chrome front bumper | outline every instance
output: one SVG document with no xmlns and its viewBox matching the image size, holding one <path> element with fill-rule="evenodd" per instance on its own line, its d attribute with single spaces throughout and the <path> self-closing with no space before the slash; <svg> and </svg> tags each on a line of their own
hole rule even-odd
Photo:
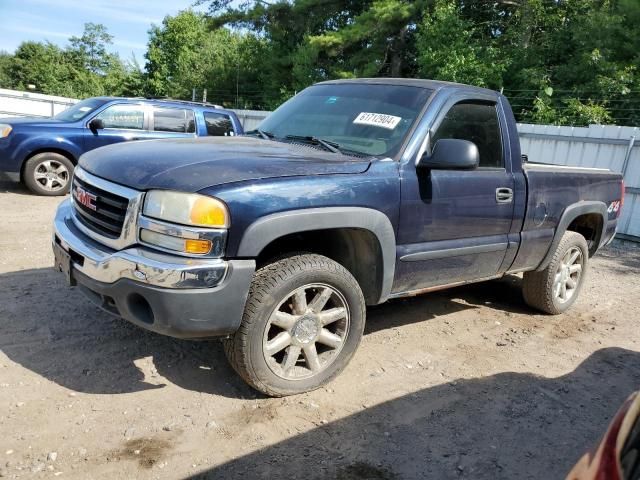
<svg viewBox="0 0 640 480">
<path fill-rule="evenodd" d="M 226 260 L 211 258 L 190 258 L 156 252 L 143 246 L 133 246 L 120 250 L 114 250 L 95 241 L 80 230 L 72 219 L 72 205 L 68 199 L 59 206 L 54 221 L 53 247 L 56 260 L 55 268 L 66 274 L 68 283 L 78 286 L 89 299 L 108 312 L 123 318 L 143 328 L 158 333 L 179 338 L 209 338 L 233 334 L 239 327 L 255 268 L 255 260 Z"/>
<path fill-rule="evenodd" d="M 58 208 L 54 222 L 54 242 L 70 253 L 74 261 L 73 268 L 90 278 L 99 282 L 111 284 L 121 279 L 127 279 L 157 287 L 178 289 L 211 288 L 223 282 L 230 269 L 230 263 L 221 259 L 205 258 L 190 258 L 156 252 L 148 248 L 136 246 L 120 250 L 113 250 L 95 241 L 82 232 L 72 220 L 73 210 L 71 199 L 66 199 Z"/>
</svg>

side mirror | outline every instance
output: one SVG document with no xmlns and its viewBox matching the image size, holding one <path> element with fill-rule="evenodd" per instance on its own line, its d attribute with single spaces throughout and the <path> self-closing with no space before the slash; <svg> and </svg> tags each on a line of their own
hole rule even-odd
<svg viewBox="0 0 640 480">
<path fill-rule="evenodd" d="M 477 146 L 472 142 L 460 139 L 440 139 L 435 144 L 431 154 L 425 153 L 418 163 L 418 168 L 439 169 L 474 169 L 478 167 L 479 163 L 479 152 Z"/>
<path fill-rule="evenodd" d="M 95 132 L 95 131 L 100 129 L 104 129 L 104 123 L 102 119 L 97 118 L 93 118 L 89 123 L 88 126 L 91 130 Z"/>
</svg>

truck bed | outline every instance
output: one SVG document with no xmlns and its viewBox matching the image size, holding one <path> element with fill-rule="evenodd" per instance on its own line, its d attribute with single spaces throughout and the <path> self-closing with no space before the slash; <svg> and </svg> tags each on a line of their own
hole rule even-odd
<svg viewBox="0 0 640 480">
<path fill-rule="evenodd" d="M 563 213 L 567 206 L 582 202 L 601 202 L 607 216 L 604 232 L 596 244 L 589 245 L 591 252 L 610 241 L 615 233 L 616 220 L 618 212 L 613 210 L 615 203 L 621 199 L 621 175 L 606 169 L 571 166 L 564 166 L 530 162 L 523 162 L 522 166 L 526 184 L 526 206 L 521 233 L 521 244 L 516 258 L 511 270 L 515 271 L 536 268 L 546 256 Z"/>
</svg>

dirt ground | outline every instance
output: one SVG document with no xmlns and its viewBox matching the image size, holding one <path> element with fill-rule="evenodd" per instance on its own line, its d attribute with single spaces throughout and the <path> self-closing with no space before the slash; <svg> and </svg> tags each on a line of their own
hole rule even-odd
<svg viewBox="0 0 640 480">
<path fill-rule="evenodd" d="M 632 244 L 612 246 L 595 258 L 579 302 L 566 315 L 551 317 L 538 314 L 523 304 L 518 276 L 370 307 L 365 337 L 350 366 L 329 387 L 297 397 L 271 399 L 260 396 L 244 384 L 227 365 L 219 342 L 185 342 L 142 331 L 95 308 L 78 291 L 65 287 L 60 274 L 53 272 L 50 245 L 51 220 L 59 199 L 36 197 L 0 176 L 0 478 L 131 479 L 225 478 L 385 479 L 544 479 L 563 478 L 581 454 L 597 442 L 620 403 L 640 385 L 640 249 Z"/>
</svg>

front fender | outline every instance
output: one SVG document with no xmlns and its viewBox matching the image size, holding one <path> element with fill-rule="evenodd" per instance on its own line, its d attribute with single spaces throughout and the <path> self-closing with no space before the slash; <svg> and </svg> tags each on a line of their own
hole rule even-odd
<svg viewBox="0 0 640 480">
<path fill-rule="evenodd" d="M 20 162 L 20 167 L 34 152 L 43 151 L 65 152 L 73 157 L 76 161 L 83 152 L 82 148 L 75 143 L 61 136 L 55 137 L 42 135 L 28 138 L 18 144 L 13 156 Z"/>
<path fill-rule="evenodd" d="M 374 234 L 380 245 L 383 261 L 383 273 L 380 302 L 387 299 L 391 291 L 395 269 L 396 246 L 394 229 L 388 217 L 380 211 L 368 208 L 356 207 L 325 207 L 294 210 L 269 215 L 255 221 L 245 231 L 241 239 L 238 250 L 238 256 L 250 258 L 257 257 L 265 247 L 278 238 L 291 234 L 310 231 L 343 228 L 350 228 L 367 230 Z"/>
</svg>

